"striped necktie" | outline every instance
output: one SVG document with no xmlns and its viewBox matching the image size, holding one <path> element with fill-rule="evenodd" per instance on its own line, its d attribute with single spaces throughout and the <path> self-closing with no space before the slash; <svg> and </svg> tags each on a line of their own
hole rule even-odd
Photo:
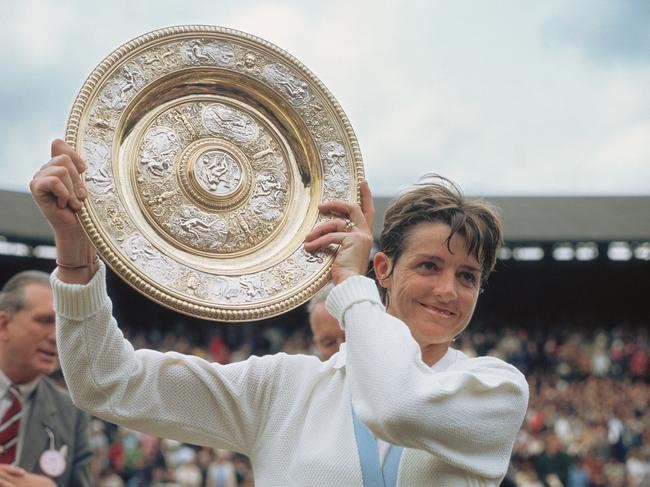
<svg viewBox="0 0 650 487">
<path fill-rule="evenodd" d="M 0 423 L 0 464 L 12 464 L 16 458 L 19 428 L 22 415 L 22 404 L 20 398 L 20 394 L 16 386 L 12 385 L 9 389 L 10 397 L 12 398 L 12 402 L 9 408 L 5 413 Z"/>
</svg>

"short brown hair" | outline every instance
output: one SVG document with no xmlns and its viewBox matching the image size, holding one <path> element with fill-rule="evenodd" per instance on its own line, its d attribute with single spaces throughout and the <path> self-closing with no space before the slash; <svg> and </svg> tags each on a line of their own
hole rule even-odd
<svg viewBox="0 0 650 487">
<path fill-rule="evenodd" d="M 383 227 L 379 241 L 378 250 L 388 256 L 394 265 L 402 254 L 411 230 L 416 225 L 423 222 L 440 222 L 449 225 L 451 230 L 446 242 L 450 251 L 450 241 L 455 234 L 461 235 L 466 241 L 468 253 L 477 259 L 481 267 L 481 284 L 485 283 L 496 263 L 497 254 L 503 238 L 502 222 L 496 208 L 485 200 L 465 198 L 460 188 L 450 180 L 436 174 L 427 174 L 414 185 L 398 197 L 388 208 L 385 214 Z M 385 291 L 380 285 L 380 292 L 385 301 Z"/>
<path fill-rule="evenodd" d="M 22 310 L 25 303 L 24 289 L 29 285 L 42 285 L 50 288 L 49 275 L 45 272 L 33 270 L 28 270 L 17 273 L 7 281 L 0 292 L 0 311 L 5 311 L 11 313 L 16 313 Z"/>
</svg>

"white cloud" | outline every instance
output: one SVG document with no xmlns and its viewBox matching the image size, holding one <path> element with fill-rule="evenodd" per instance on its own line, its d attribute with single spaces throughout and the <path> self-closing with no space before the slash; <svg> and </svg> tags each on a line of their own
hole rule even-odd
<svg viewBox="0 0 650 487">
<path fill-rule="evenodd" d="M 21 167 L 28 166 L 47 150 L 54 127 L 61 127 L 75 93 L 94 66 L 115 47 L 144 32 L 168 25 L 194 23 L 226 25 L 265 38 L 297 57 L 323 81 L 345 109 L 359 138 L 370 181 L 377 194 L 391 194 L 426 171 L 437 171 L 458 180 L 468 193 L 499 194 L 601 194 L 650 193 L 650 156 L 647 145 L 650 67 L 637 59 L 630 63 L 599 64 L 558 35 L 558 20 L 575 22 L 575 10 L 582 0 L 567 3 L 562 0 L 523 4 L 519 1 L 481 2 L 411 1 L 407 7 L 393 2 L 364 0 L 327 2 L 288 0 L 235 2 L 199 0 L 183 3 L 167 0 L 155 2 L 95 2 L 92 10 L 81 0 L 3 2 L 0 13 L 5 29 L 0 31 L 0 60 L 12 67 L 0 92 L 0 130 L 11 131 L 13 141 L 0 147 L 0 164 L 9 169 L 22 156 Z M 590 12 L 589 32 L 593 33 L 608 14 L 607 2 L 597 2 Z M 14 171 L 2 170 L 0 187 L 14 187 Z M 44 105 L 41 97 L 30 96 L 29 90 L 44 90 L 54 101 Z"/>
<path fill-rule="evenodd" d="M 596 161 L 604 166 L 609 165 L 614 165 L 617 171 L 629 172 L 640 169 L 647 165 L 650 160 L 650 122 L 643 125 L 633 126 L 628 129 L 616 134 L 602 143 L 597 145 L 595 151 Z"/>
<path fill-rule="evenodd" d="M 22 0 L 18 2 L 4 2 L 2 6 L 3 27 L 0 31 L 0 42 L 2 46 L 1 56 L 6 62 L 11 60 L 11 65 L 25 65 L 28 69 L 51 65 L 61 60 L 65 55 L 65 48 L 66 32 L 72 31 L 76 18 L 77 10 L 66 8 L 65 4 L 59 5 L 55 2 L 36 0 Z"/>
</svg>

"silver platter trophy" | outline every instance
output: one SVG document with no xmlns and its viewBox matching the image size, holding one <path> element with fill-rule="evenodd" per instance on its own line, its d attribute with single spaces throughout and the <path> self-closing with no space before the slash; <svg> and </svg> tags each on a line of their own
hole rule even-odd
<svg viewBox="0 0 650 487">
<path fill-rule="evenodd" d="M 335 248 L 312 254 L 303 251 L 303 237 L 323 219 L 316 206 L 331 199 L 357 201 L 357 187 L 364 170 L 358 144 L 346 116 L 326 87 L 294 57 L 260 38 L 229 29 L 210 26 L 178 26 L 150 32 L 121 46 L 98 65 L 80 90 L 69 117 L 66 140 L 89 164 L 83 176 L 90 195 L 80 213 L 80 222 L 105 262 L 124 280 L 154 301 L 180 312 L 200 318 L 223 321 L 251 321 L 278 315 L 307 301 L 327 280 Z"/>
</svg>

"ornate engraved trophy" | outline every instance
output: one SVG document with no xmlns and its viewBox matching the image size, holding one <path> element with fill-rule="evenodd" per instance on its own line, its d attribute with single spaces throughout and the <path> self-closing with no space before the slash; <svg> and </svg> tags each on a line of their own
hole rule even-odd
<svg viewBox="0 0 650 487">
<path fill-rule="evenodd" d="M 280 314 L 305 302 L 326 282 L 335 248 L 312 255 L 302 250 L 304 235 L 325 218 L 319 215 L 317 204 L 332 199 L 356 201 L 358 181 L 363 175 L 362 159 L 354 133 L 342 109 L 324 85 L 299 61 L 266 41 L 238 31 L 210 26 L 178 26 L 151 32 L 126 43 L 107 57 L 91 74 L 77 96 L 68 121 L 66 140 L 89 164 L 84 177 L 90 195 L 79 215 L 83 226 L 105 262 L 130 285 L 157 302 L 185 314 L 220 321 L 251 321 Z"/>
</svg>

